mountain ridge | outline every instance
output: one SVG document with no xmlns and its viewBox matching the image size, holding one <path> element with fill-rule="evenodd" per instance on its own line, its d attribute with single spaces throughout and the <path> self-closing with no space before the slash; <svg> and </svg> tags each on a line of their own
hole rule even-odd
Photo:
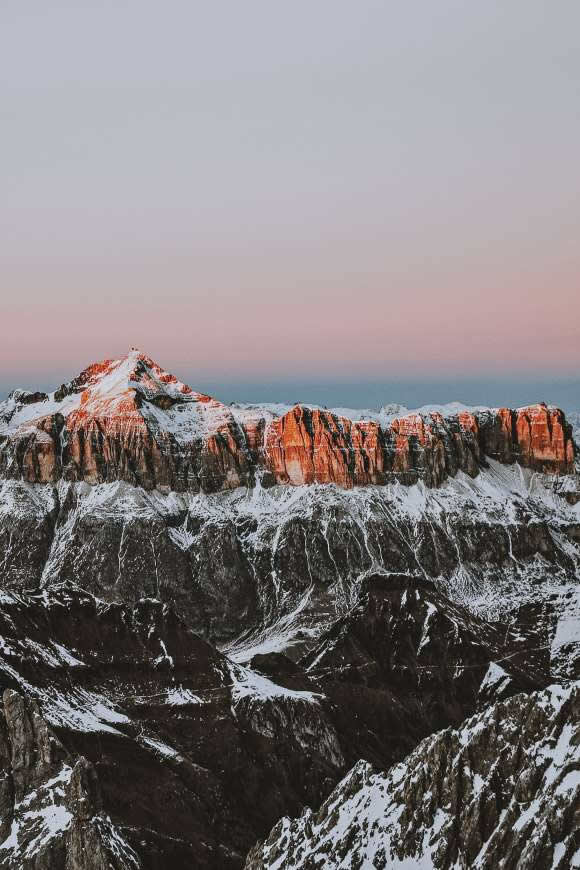
<svg viewBox="0 0 580 870">
<path fill-rule="evenodd" d="M 190 388 L 135 349 L 123 358 L 92 364 L 77 377 L 50 394 L 15 391 L 0 406 L 0 476 L 42 483 L 54 483 L 60 479 L 98 483 L 121 480 L 150 489 L 209 492 L 253 485 L 258 474 L 264 486 L 334 483 L 344 487 L 382 485 L 395 480 L 407 485 L 422 480 L 434 488 L 461 469 L 474 478 L 491 457 L 509 465 L 514 462 L 544 473 L 572 474 L 576 452 L 571 427 L 561 410 L 541 404 L 514 410 L 508 408 L 469 410 L 453 407 L 453 413 L 445 418 L 440 410 L 376 415 L 374 419 L 352 419 L 329 410 L 300 404 L 283 411 L 283 406 L 229 406 Z"/>
<path fill-rule="evenodd" d="M 256 845 L 247 858 L 245 870 L 302 870 L 325 867 L 346 870 L 351 867 L 434 868 L 471 867 L 486 870 L 502 866 L 533 870 L 568 870 L 579 866 L 580 850 L 577 814 L 580 800 L 579 741 L 580 684 L 554 685 L 542 692 L 514 696 L 465 721 L 459 728 L 438 732 L 422 741 L 404 761 L 381 773 L 361 760 L 317 811 L 308 809 L 297 819 L 282 818 L 265 841 Z"/>
<path fill-rule="evenodd" d="M 429 774 L 440 791 L 437 771 L 447 764 L 446 784 L 458 795 L 462 788 L 451 730 L 472 735 L 489 726 L 489 705 L 504 704 L 510 722 L 523 724 L 538 717 L 534 695 L 555 679 L 566 687 L 580 678 L 580 497 L 570 425 L 560 410 L 541 404 L 522 409 L 423 408 L 419 413 L 390 405 L 375 413 L 297 405 L 226 405 L 187 386 L 137 350 L 123 358 L 96 363 L 50 394 L 15 391 L 0 407 L 0 685 L 9 692 L 0 737 L 17 709 L 42 738 L 6 739 L 1 749 L 5 788 L 0 795 L 0 865 L 20 870 L 22 854 L 33 870 L 102 870 L 116 842 L 146 870 L 199 867 L 239 870 L 249 849 L 282 819 L 322 804 L 353 763 L 352 787 L 369 778 L 368 762 L 384 771 L 402 763 L 412 804 L 415 748 L 428 745 Z M 510 856 L 518 846 L 489 806 L 514 790 L 501 774 L 480 789 L 483 768 L 474 767 L 480 800 L 473 813 L 459 802 L 446 817 L 445 837 L 436 842 L 441 855 L 469 855 L 486 843 L 495 859 L 493 837 Z M 390 829 L 379 834 L 404 861 L 417 861 L 419 840 L 439 837 L 442 807 L 434 799 L 412 823 L 412 843 Z M 286 847 L 275 834 L 247 860 L 275 868 Z M 529 817 L 552 825 L 559 797 L 551 792 L 547 803 L 533 804 Z M 53 765 L 34 767 L 51 733 L 63 748 Z M 510 737 L 499 721 L 496 745 L 510 755 Z M 348 797 L 338 785 L 334 809 L 348 813 Z M 471 832 L 465 843 L 453 833 L 465 817 Z M 300 850 L 303 828 L 283 822 Z M 575 833 L 566 827 L 563 857 L 570 856 Z M 522 789 L 534 786 L 531 765 L 525 766 Z M 31 787 L 14 796 L 22 769 Z M 82 843 L 100 844 L 93 854 Z M 338 837 L 334 855 L 346 847 Z"/>
</svg>

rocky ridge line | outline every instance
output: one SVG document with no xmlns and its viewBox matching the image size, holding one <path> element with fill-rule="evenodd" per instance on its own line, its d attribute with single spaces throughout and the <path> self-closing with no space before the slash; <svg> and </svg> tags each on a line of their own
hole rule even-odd
<svg viewBox="0 0 580 870">
<path fill-rule="evenodd" d="M 376 772 L 364 761 L 359 762 L 317 811 L 307 810 L 298 819 L 281 819 L 268 838 L 249 853 L 245 870 L 284 870 L 374 867 L 431 867 L 443 870 L 454 867 L 470 867 L 485 870 L 501 867 L 523 870 L 566 870 L 580 865 L 580 684 L 553 686 L 543 692 L 514 696 L 465 721 L 460 728 L 444 730 L 424 740 L 403 763 L 397 764 L 386 773 Z"/>
<path fill-rule="evenodd" d="M 331 411 L 298 405 L 281 414 L 266 406 L 249 408 L 227 406 L 181 383 L 144 354 L 135 351 L 119 360 L 107 360 L 94 364 L 52 394 L 15 391 L 0 406 L 0 477 L 52 484 L 61 479 L 93 484 L 120 480 L 149 489 L 211 492 L 253 484 L 259 474 L 263 484 L 300 485 L 314 483 L 334 483 L 346 488 L 397 481 L 409 485 L 421 480 L 434 488 L 461 470 L 475 478 L 488 456 L 508 465 L 514 462 L 543 473 L 568 474 L 574 471 L 575 448 L 571 428 L 561 410 L 540 404 L 516 410 L 506 408 L 476 412 L 462 411 L 445 418 L 438 412 L 394 417 L 387 426 L 372 420 L 353 420 Z"/>
<path fill-rule="evenodd" d="M 0 791 L 0 867 L 16 870 L 138 870 L 142 865 L 137 856 L 103 810 L 100 786 L 94 765 L 82 756 L 70 755 L 43 718 L 36 702 L 11 689 L 6 689 L 3 694 L 3 705 L 0 715 L 0 764 L 2 776 Z"/>
</svg>

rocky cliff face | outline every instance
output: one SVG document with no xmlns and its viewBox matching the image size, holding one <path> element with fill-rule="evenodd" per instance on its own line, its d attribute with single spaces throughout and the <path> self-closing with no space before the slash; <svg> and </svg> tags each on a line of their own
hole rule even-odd
<svg viewBox="0 0 580 870">
<path fill-rule="evenodd" d="M 32 486 L 19 481 L 0 481 L 0 559 L 5 587 L 21 590 L 49 588 L 68 580 L 107 600 L 133 604 L 146 596 L 171 604 L 195 632 L 244 656 L 265 642 L 280 650 L 289 645 L 292 658 L 314 644 L 321 629 L 355 602 L 362 578 L 370 572 L 403 573 L 429 578 L 452 599 L 487 617 L 517 616 L 525 602 L 551 600 L 549 610 L 544 606 L 548 646 L 580 568 L 580 508 L 560 497 L 543 476 L 492 461 L 475 479 L 459 476 L 434 489 L 393 485 L 347 489 L 326 486 L 238 489 L 206 496 L 153 493 L 122 483 L 96 485 L 60 483 L 56 486 Z"/>
<path fill-rule="evenodd" d="M 259 473 L 265 483 L 289 484 L 333 483 L 346 487 L 381 484 L 396 480 L 409 485 L 423 479 L 428 486 L 437 486 L 460 470 L 473 477 L 486 462 L 486 456 L 549 473 L 570 473 L 574 466 L 574 448 L 571 429 L 561 411 L 540 405 L 515 411 L 507 409 L 477 413 L 463 412 L 446 419 L 439 413 L 394 418 L 385 428 L 375 421 L 355 421 L 328 411 L 297 406 L 278 416 L 266 408 L 243 409 L 227 407 L 183 384 L 144 355 L 133 351 L 127 357 L 95 364 L 51 394 L 14 392 L 0 408 L 0 475 L 38 483 L 54 483 L 60 479 L 96 483 L 121 480 L 150 489 L 211 492 L 251 484 Z"/>
<path fill-rule="evenodd" d="M 0 429 L 0 472 L 5 476 L 38 483 L 53 483 L 60 479 L 94 483 L 121 480 L 150 489 L 207 491 L 238 486 L 248 482 L 249 456 L 244 433 L 225 406 L 205 395 L 196 393 L 142 354 L 135 352 L 120 360 L 107 360 L 89 367 L 75 379 L 39 401 L 16 390 L 0 410 L 4 425 Z"/>
<path fill-rule="evenodd" d="M 370 575 L 363 582 L 357 604 L 324 634 L 319 644 L 300 661 L 310 677 L 317 677 L 336 710 L 336 726 L 340 734 L 349 733 L 347 758 L 352 764 L 360 757 L 384 766 L 401 757 L 427 735 L 441 727 L 458 724 L 479 707 L 522 690 L 530 692 L 549 683 L 549 656 L 530 656 L 530 638 L 476 617 L 441 594 L 427 580 L 403 575 Z"/>
<path fill-rule="evenodd" d="M 548 682 L 547 662 L 524 673 L 519 663 L 526 646 L 517 631 L 481 621 L 413 577 L 399 576 L 390 585 L 385 577 L 369 578 L 357 607 L 323 634 L 317 649 L 295 664 L 282 654 L 257 654 L 248 668 L 229 659 L 189 631 L 170 606 L 150 598 L 131 608 L 104 602 L 68 584 L 32 595 L 3 593 L 0 610 L 0 684 L 4 689 L 4 719 L 0 718 L 0 763 L 4 765 L 0 803 L 0 866 L 38 870 L 124 870 L 130 868 L 240 867 L 250 846 L 282 816 L 321 801 L 360 754 L 384 768 L 401 759 L 435 724 L 452 725 L 485 702 Z"/>
<path fill-rule="evenodd" d="M 576 684 L 568 687 L 554 686 L 542 693 L 515 696 L 464 722 L 458 730 L 447 729 L 424 740 L 406 760 L 384 773 L 374 772 L 368 764 L 360 761 L 317 811 L 308 810 L 298 819 L 282 819 L 263 844 L 256 846 L 248 857 L 245 870 L 366 867 L 486 868 L 509 867 L 538 870 L 563 870 L 578 866 L 580 826 L 578 817 L 580 806 L 580 686 Z"/>
<path fill-rule="evenodd" d="M 325 698 L 319 687 L 303 675 L 294 689 L 233 662 L 189 631 L 172 609 L 156 600 L 142 600 L 133 608 L 109 605 L 69 585 L 33 596 L 3 594 L 0 609 L 0 687 L 4 688 L 5 729 L 0 716 L 0 764 L 5 765 L 0 794 L 0 866 L 30 870 L 117 870 L 143 868 L 239 868 L 250 845 L 290 807 L 297 812 L 304 802 L 320 801 L 346 769 L 340 739 L 325 708 Z M 118 844 L 117 862 L 100 858 Z"/>
<path fill-rule="evenodd" d="M 22 870 L 137 870 L 143 865 L 103 809 L 100 787 L 95 767 L 84 757 L 76 757 L 67 751 L 44 719 L 36 702 L 8 688 L 3 695 L 3 707 L 0 717 L 0 762 L 3 766 L 0 802 L 0 866 Z"/>
<path fill-rule="evenodd" d="M 333 483 L 345 487 L 381 484 L 396 480 L 409 484 L 422 479 L 430 486 L 437 486 L 449 475 L 461 470 L 474 477 L 478 472 L 479 448 L 476 438 L 458 421 L 444 421 L 442 417 L 432 418 L 429 423 L 418 414 L 393 420 L 389 429 L 381 429 L 378 423 L 370 421 L 355 422 L 327 411 L 297 406 L 268 427 L 265 449 L 266 467 L 274 476 L 277 483 L 297 485 L 317 483 Z"/>
</svg>

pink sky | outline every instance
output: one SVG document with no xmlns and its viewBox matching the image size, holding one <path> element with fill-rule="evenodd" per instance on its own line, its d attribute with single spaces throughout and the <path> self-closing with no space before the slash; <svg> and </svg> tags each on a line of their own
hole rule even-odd
<svg viewBox="0 0 580 870">
<path fill-rule="evenodd" d="M 221 380 L 359 379 L 494 376 L 577 376 L 580 362 L 580 115 L 577 111 L 579 4 L 563 2 L 553 16 L 536 0 L 470 5 L 451 0 L 421 6 L 323 0 L 318 3 L 229 5 L 227 19 L 209 4 L 177 2 L 171 16 L 151 0 L 123 4 L 7 4 L 5 28 L 12 34 L 0 57 L 0 93 L 9 121 L 3 132 L 5 182 L 0 200 L 0 390 L 14 384 L 58 381 L 93 361 L 138 345 L 169 369 Z"/>
<path fill-rule="evenodd" d="M 312 377 L 316 379 L 416 377 L 494 375 L 577 375 L 580 361 L 580 292 L 577 278 L 580 270 L 530 262 L 527 270 L 493 272 L 478 262 L 455 269 L 429 268 L 427 275 L 419 264 L 408 276 L 391 276 L 387 262 L 374 274 L 338 273 L 331 268 L 315 282 L 310 274 L 288 279 L 286 261 L 281 256 L 279 276 L 273 268 L 264 287 L 264 261 L 252 288 L 235 263 L 215 271 L 216 285 L 204 292 L 187 289 L 199 266 L 139 264 L 136 292 L 103 293 L 99 268 L 76 275 L 68 263 L 56 271 L 83 284 L 82 294 L 51 287 L 30 306 L 31 291 L 20 290 L 4 302 L 0 351 L 3 382 L 34 382 L 35 374 L 45 382 L 50 372 L 72 375 L 92 360 L 123 354 L 134 343 L 167 367 L 199 373 L 201 378 L 269 380 Z M 181 267 L 187 278 L 173 273 Z M 344 266 L 338 246 L 336 259 Z"/>
</svg>

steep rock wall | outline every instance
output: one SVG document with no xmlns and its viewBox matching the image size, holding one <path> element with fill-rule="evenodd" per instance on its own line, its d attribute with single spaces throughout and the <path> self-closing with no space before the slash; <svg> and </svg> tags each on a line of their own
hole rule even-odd
<svg viewBox="0 0 580 870">
<path fill-rule="evenodd" d="M 253 485 L 258 473 L 265 484 L 297 485 L 330 482 L 346 488 L 397 481 L 410 485 L 422 479 L 428 487 L 436 487 L 460 470 L 474 478 L 489 456 L 505 464 L 516 462 L 540 472 L 565 474 L 573 472 L 575 452 L 572 430 L 561 410 L 541 404 L 515 411 L 505 408 L 452 415 L 408 413 L 381 426 L 376 420 L 353 420 L 330 411 L 298 405 L 282 413 L 266 406 L 249 409 L 227 406 L 183 384 L 144 355 L 134 351 L 125 358 L 91 365 L 80 375 L 51 394 L 16 391 L 0 407 L 0 477 L 38 483 L 54 483 L 61 479 L 95 484 L 120 480 L 152 490 L 184 492 L 212 492 Z"/>
</svg>

